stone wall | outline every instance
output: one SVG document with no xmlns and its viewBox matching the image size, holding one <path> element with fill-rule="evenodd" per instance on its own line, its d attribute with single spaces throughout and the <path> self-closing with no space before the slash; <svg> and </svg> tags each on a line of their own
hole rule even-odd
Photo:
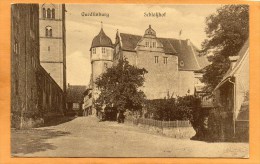
<svg viewBox="0 0 260 164">
<path fill-rule="evenodd" d="M 171 128 L 167 128 L 165 127 L 161 128 L 153 126 L 138 124 L 138 128 L 139 127 L 145 130 L 154 134 L 159 134 L 174 138 L 183 139 L 189 139 L 195 135 L 196 133 L 193 127 L 185 127 Z"/>
</svg>

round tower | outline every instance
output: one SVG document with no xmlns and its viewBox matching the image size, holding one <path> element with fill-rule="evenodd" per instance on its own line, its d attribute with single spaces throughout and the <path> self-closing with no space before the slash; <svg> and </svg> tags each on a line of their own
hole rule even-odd
<svg viewBox="0 0 260 164">
<path fill-rule="evenodd" d="M 98 96 L 98 91 L 95 85 L 96 78 L 106 71 L 106 69 L 112 66 L 113 60 L 113 45 L 111 40 L 105 33 L 101 23 L 101 29 L 98 35 L 94 37 L 90 50 L 91 63 L 92 69 L 92 79 L 93 97 L 95 100 Z"/>
</svg>

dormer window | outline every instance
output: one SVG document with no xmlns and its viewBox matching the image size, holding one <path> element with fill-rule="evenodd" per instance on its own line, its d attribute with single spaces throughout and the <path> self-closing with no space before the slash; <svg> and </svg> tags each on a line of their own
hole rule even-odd
<svg viewBox="0 0 260 164">
<path fill-rule="evenodd" d="M 102 53 L 106 53 L 106 50 L 103 46 L 102 49 Z"/>
<path fill-rule="evenodd" d="M 92 54 L 96 54 L 96 48 L 92 48 Z"/>
</svg>

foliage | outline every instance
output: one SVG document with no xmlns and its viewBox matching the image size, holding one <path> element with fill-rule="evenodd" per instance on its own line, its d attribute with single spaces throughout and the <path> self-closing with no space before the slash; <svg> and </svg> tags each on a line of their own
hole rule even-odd
<svg viewBox="0 0 260 164">
<path fill-rule="evenodd" d="M 212 91 L 221 80 L 229 68 L 230 67 L 230 63 L 228 59 L 229 56 L 233 56 L 237 54 L 245 42 L 248 38 L 249 34 L 249 5 L 225 5 L 217 9 L 216 13 L 209 15 L 206 19 L 206 27 L 205 31 L 208 38 L 204 40 L 202 44 L 202 50 L 199 52 L 203 55 L 211 54 L 209 60 L 213 63 L 205 68 L 205 72 L 203 76 L 203 82 L 207 84 L 206 90 Z"/>
<path fill-rule="evenodd" d="M 147 110 L 148 114 L 152 115 L 152 118 L 156 120 L 166 120 L 164 121 L 173 120 L 177 120 L 175 112 L 176 112 L 176 99 L 172 98 L 168 99 L 162 99 L 146 100 L 145 105 L 145 109 Z"/>
<path fill-rule="evenodd" d="M 100 91 L 100 95 L 96 101 L 96 105 L 100 107 L 105 106 L 103 105 L 116 107 L 120 111 L 125 111 L 126 109 L 133 110 L 137 110 L 142 108 L 142 105 L 145 99 L 145 94 L 138 88 L 143 86 L 144 82 L 144 74 L 148 72 L 144 68 L 140 69 L 135 66 L 130 65 L 126 59 L 122 59 L 124 60 L 119 60 L 118 64 L 107 69 L 105 73 L 98 77 L 95 83 Z"/>
<path fill-rule="evenodd" d="M 170 121 L 179 120 L 190 120 L 192 124 L 192 125 L 197 126 L 198 123 L 200 119 L 201 108 L 200 105 L 200 99 L 194 96 L 190 95 L 182 97 L 178 97 L 177 99 L 173 98 L 166 99 L 148 100 L 147 99 L 145 107 L 152 117 L 153 119 L 160 120 Z"/>
</svg>

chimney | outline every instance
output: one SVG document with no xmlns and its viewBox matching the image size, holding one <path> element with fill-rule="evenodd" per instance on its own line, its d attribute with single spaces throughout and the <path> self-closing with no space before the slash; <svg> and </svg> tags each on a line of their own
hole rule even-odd
<svg viewBox="0 0 260 164">
<path fill-rule="evenodd" d="M 233 69 L 236 63 L 239 58 L 239 56 L 229 56 L 229 59 L 231 63 L 231 69 Z"/>
</svg>

